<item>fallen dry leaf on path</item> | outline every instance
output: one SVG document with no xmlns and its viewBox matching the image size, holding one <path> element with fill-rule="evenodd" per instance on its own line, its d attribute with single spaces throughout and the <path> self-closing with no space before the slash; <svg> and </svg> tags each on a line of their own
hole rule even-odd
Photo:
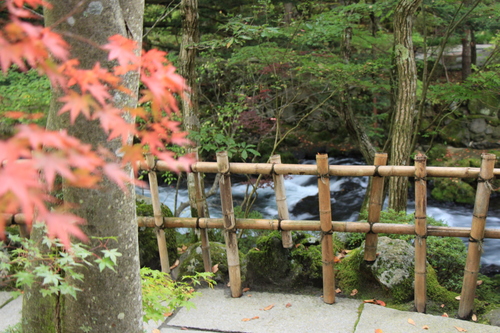
<svg viewBox="0 0 500 333">
<path fill-rule="evenodd" d="M 291 307 L 293 305 L 290 303 L 288 303 L 284 306 L 287 308 Z"/>
<path fill-rule="evenodd" d="M 154 329 L 150 332 L 155 333 L 161 333 L 161 331 L 160 330 L 155 328 L 156 329 Z"/>
<path fill-rule="evenodd" d="M 212 273 L 215 273 L 219 270 L 218 267 L 219 264 L 215 264 L 212 268 Z"/>
<path fill-rule="evenodd" d="M 376 333 L 382 333 L 384 332 L 380 329 L 376 329 L 375 332 Z"/>
<path fill-rule="evenodd" d="M 386 306 L 386 303 L 380 300 L 373 299 L 371 300 L 365 300 L 362 302 L 367 303 L 371 303 L 382 306 Z"/>
<path fill-rule="evenodd" d="M 172 266 L 170 266 L 170 268 L 171 270 L 175 268 L 179 265 L 179 261 L 178 258 Z"/>
<path fill-rule="evenodd" d="M 259 316 L 257 316 L 250 318 L 245 318 L 241 320 L 245 322 L 257 319 L 259 319 Z"/>
<path fill-rule="evenodd" d="M 443 313 L 442 317 L 449 317 L 447 313 Z"/>
<path fill-rule="evenodd" d="M 342 292 L 343 291 L 339 288 L 338 287 L 335 291 L 337 294 Z"/>
<path fill-rule="evenodd" d="M 455 328 L 455 330 L 456 328 L 458 332 L 467 332 L 467 330 L 465 329 L 460 327 L 454 326 Z"/>
<path fill-rule="evenodd" d="M 168 312 L 163 314 L 165 316 L 163 317 L 168 317 L 172 316 L 173 313 L 172 312 Z"/>
<path fill-rule="evenodd" d="M 410 318 L 408 318 L 408 323 L 412 325 L 416 326 L 416 323 L 414 322 L 415 321 Z"/>
<path fill-rule="evenodd" d="M 264 309 L 262 310 L 267 311 L 273 308 L 274 306 L 274 304 L 273 304 L 271 305 L 270 305 L 264 308 Z"/>
<path fill-rule="evenodd" d="M 472 321 L 477 322 L 478 319 L 476 315 L 474 313 L 471 318 Z"/>
<path fill-rule="evenodd" d="M 355 296 L 358 292 L 358 290 L 357 289 L 353 289 L 351 293 L 350 292 L 350 296 Z"/>
<path fill-rule="evenodd" d="M 250 288 L 243 288 L 242 292 L 246 292 L 250 290 Z"/>
<path fill-rule="evenodd" d="M 477 286 L 480 286 L 483 282 L 483 280 L 478 280 L 477 282 Z"/>
<path fill-rule="evenodd" d="M 424 325 L 422 328 L 422 329 L 427 330 L 429 329 L 429 326 L 428 325 Z"/>
</svg>

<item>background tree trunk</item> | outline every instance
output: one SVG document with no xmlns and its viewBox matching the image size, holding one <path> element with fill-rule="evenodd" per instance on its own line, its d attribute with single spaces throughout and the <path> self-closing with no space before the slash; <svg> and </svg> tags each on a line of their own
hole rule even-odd
<svg viewBox="0 0 500 333">
<path fill-rule="evenodd" d="M 188 132 L 196 131 L 197 133 L 200 129 L 198 105 L 198 87 L 196 81 L 196 58 L 197 52 L 195 43 L 199 42 L 198 13 L 198 0 L 182 0 L 181 7 L 183 13 L 182 30 L 182 38 L 179 56 L 179 73 L 185 78 L 190 89 L 189 96 L 187 100 L 182 101 L 182 112 L 184 129 Z M 189 199 L 191 210 L 191 216 L 198 217 L 196 201 L 196 187 L 193 173 L 188 173 L 187 178 Z M 198 143 L 194 142 L 195 147 Z"/>
<path fill-rule="evenodd" d="M 417 84 L 416 67 L 412 41 L 413 15 L 418 7 L 420 6 L 421 0 L 400 0 L 397 5 L 395 13 L 394 24 L 394 32 L 395 60 L 397 68 L 397 76 L 398 80 L 396 101 L 392 124 L 390 154 L 390 164 L 395 165 L 408 165 L 410 161 L 412 132 L 414 122 Z M 391 177 L 389 183 L 389 208 L 398 211 L 406 211 L 408 191 L 408 179 L 404 177 Z"/>
<path fill-rule="evenodd" d="M 472 35 L 470 27 L 466 27 L 468 28 L 464 31 L 464 36 L 462 40 L 462 81 L 465 81 L 472 71 Z"/>
<path fill-rule="evenodd" d="M 116 248 L 123 255 L 117 259 L 116 273 L 108 269 L 102 272 L 96 267 L 89 268 L 83 267 L 79 273 L 84 274 L 84 282 L 74 282 L 84 291 L 77 293 L 77 301 L 70 297 L 64 297 L 60 314 L 60 322 L 58 332 L 78 332 L 87 330 L 93 332 L 142 332 L 143 327 L 142 318 L 141 283 L 139 271 L 139 263 L 134 189 L 130 185 L 128 195 L 108 180 L 104 180 L 100 188 L 95 190 L 77 189 L 63 186 L 64 201 L 79 204 L 74 213 L 86 219 L 87 223 L 82 229 L 90 237 L 116 237 L 117 241 L 108 242 L 109 248 Z M 49 26 L 60 20 L 57 30 L 70 36 L 74 35 L 100 45 L 106 43 L 108 37 L 118 34 L 137 40 L 140 46 L 142 38 L 142 24 L 144 5 L 143 0 L 116 0 L 85 2 L 81 3 L 77 0 L 52 0 L 53 9 L 45 11 L 45 23 Z M 56 115 L 60 105 L 53 101 L 49 117 L 55 121 L 54 128 L 67 128 L 70 134 L 95 147 L 101 145 L 115 152 L 120 148 L 121 144 L 119 140 L 107 141 L 107 135 L 101 129 L 98 122 L 91 122 L 79 117 L 73 126 L 69 124 L 67 117 L 60 117 Z M 79 59 L 83 68 L 92 68 L 97 60 L 104 66 L 109 66 L 106 53 L 79 39 L 68 37 L 71 48 L 71 56 Z M 129 73 L 124 78 L 124 85 L 133 91 L 138 91 L 138 73 Z M 33 321 L 23 323 L 23 332 L 40 332 L 41 326 Z M 121 95 L 122 106 L 134 106 L 137 102 Z M 27 303 L 36 304 L 41 295 L 33 293 Z M 38 312 L 47 312 L 46 308 L 39 307 Z M 97 244 L 97 240 L 91 240 L 91 244 Z M 81 7 L 75 10 L 79 3 Z"/>
</svg>

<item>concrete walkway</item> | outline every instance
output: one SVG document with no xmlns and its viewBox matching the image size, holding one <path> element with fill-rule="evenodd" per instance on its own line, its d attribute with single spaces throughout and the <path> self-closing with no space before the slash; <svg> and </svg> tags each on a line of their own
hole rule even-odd
<svg viewBox="0 0 500 333">
<path fill-rule="evenodd" d="M 334 305 L 325 304 L 319 295 L 301 295 L 248 291 L 240 298 L 231 298 L 228 288 L 207 289 L 198 290 L 203 294 L 191 300 L 197 308 L 188 310 L 183 308 L 163 323 L 150 323 L 144 327 L 147 333 L 213 332 L 299 333 L 319 333 L 374 333 L 378 329 L 384 333 L 399 333 L 428 332 L 441 333 L 454 332 L 500 333 L 500 327 L 484 325 L 456 319 L 395 310 L 372 304 L 365 304 L 358 300 L 337 297 Z M 0 293 L 0 333 L 9 326 L 19 322 L 22 303 L 20 298 L 3 305 L 9 297 L 7 293 Z"/>
</svg>

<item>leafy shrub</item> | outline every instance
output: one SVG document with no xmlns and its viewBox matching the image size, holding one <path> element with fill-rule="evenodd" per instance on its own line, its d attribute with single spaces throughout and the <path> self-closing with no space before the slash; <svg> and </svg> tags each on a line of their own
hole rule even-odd
<svg viewBox="0 0 500 333">
<path fill-rule="evenodd" d="M 196 274 L 192 276 L 185 276 L 182 281 L 176 281 L 172 280 L 169 274 L 154 270 L 144 266 L 141 270 L 143 311 L 144 311 L 143 321 L 147 322 L 151 320 L 157 321 L 165 319 L 165 314 L 175 311 L 178 307 L 186 307 L 187 310 L 194 307 L 193 303 L 188 300 L 194 297 L 201 294 L 194 291 L 193 286 L 206 282 L 211 288 L 216 283 L 212 279 L 213 274 L 205 272 Z"/>
<path fill-rule="evenodd" d="M 160 259 L 159 258 L 158 246 L 156 234 L 154 228 L 144 227 L 139 227 L 139 254 L 141 267 L 146 266 L 153 268 L 159 268 Z M 164 229 L 167 242 L 167 247 L 169 260 L 172 264 L 178 258 L 176 236 L 176 230 L 171 228 Z M 147 203 L 142 200 L 136 200 L 136 208 L 137 216 L 147 216 L 151 217 L 154 216 L 152 204 Z M 161 204 L 162 216 L 167 217 L 172 217 L 173 215 L 168 206 Z"/>
</svg>

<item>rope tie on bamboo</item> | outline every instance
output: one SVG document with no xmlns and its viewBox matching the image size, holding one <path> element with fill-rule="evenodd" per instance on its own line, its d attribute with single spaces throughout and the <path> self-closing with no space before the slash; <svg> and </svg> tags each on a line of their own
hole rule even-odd
<svg viewBox="0 0 500 333">
<path fill-rule="evenodd" d="M 11 225 L 15 225 L 16 224 L 15 219 L 15 214 L 12 214 L 11 219 Z"/>
<path fill-rule="evenodd" d="M 329 180 L 330 175 L 328 174 L 321 174 L 323 175 L 318 175 L 317 178 L 320 179 L 321 179 L 322 183 L 326 185 L 325 177 L 326 178 L 328 178 Z"/>
<path fill-rule="evenodd" d="M 376 164 L 374 173 L 373 177 L 382 177 L 379 172 L 379 170 L 378 170 L 380 166 L 378 164 L 377 166 Z"/>
<path fill-rule="evenodd" d="M 476 243 L 478 244 L 478 248 L 481 253 L 483 253 L 483 239 L 477 239 L 475 238 L 471 235 L 469 235 L 469 239 L 468 239 L 470 243 Z"/>
<path fill-rule="evenodd" d="M 277 174 L 274 169 L 276 163 L 272 163 L 270 174 L 271 175 L 277 175 Z"/>
<path fill-rule="evenodd" d="M 415 181 L 426 181 L 426 177 L 419 177 L 415 176 Z"/>
<path fill-rule="evenodd" d="M 156 168 L 158 160 L 155 158 L 154 160 L 153 158 L 153 163 L 152 167 L 150 167 L 148 171 L 150 172 L 155 171 L 156 171 Z"/>
<path fill-rule="evenodd" d="M 374 229 L 372 229 L 375 222 L 368 222 L 369 224 L 370 229 L 369 230 L 367 233 L 368 234 L 377 234 L 372 230 Z"/>
<path fill-rule="evenodd" d="M 417 240 L 419 245 L 422 246 L 423 243 L 422 243 L 424 239 L 427 239 L 427 235 L 428 237 L 427 233 L 423 235 L 421 235 L 415 234 Z"/>
<path fill-rule="evenodd" d="M 487 179 L 482 178 L 479 174 L 477 182 L 480 183 L 485 183 L 485 184 L 491 192 L 492 190 L 493 192 L 493 188 L 491 184 L 491 180 L 495 178 L 494 177 Z"/>
<path fill-rule="evenodd" d="M 236 229 L 236 222 L 235 220 L 233 211 L 227 211 L 223 213 L 224 217 L 228 217 L 227 218 L 230 222 L 230 224 L 228 228 L 225 228 L 225 230 L 230 231 L 235 231 Z"/>
<path fill-rule="evenodd" d="M 283 230 L 281 226 L 281 222 L 284 220 L 280 218 L 278 218 L 278 229 L 276 230 L 280 231 L 284 231 Z"/>
<path fill-rule="evenodd" d="M 330 230 L 325 232 L 323 231 L 321 231 L 320 243 L 321 243 L 324 237 L 324 236 L 328 235 L 332 235 L 334 231 L 333 224 Z"/>
<path fill-rule="evenodd" d="M 196 229 L 200 229 L 200 223 L 199 225 L 200 221 L 200 218 L 202 217 L 197 217 L 196 224 Z"/>
</svg>

